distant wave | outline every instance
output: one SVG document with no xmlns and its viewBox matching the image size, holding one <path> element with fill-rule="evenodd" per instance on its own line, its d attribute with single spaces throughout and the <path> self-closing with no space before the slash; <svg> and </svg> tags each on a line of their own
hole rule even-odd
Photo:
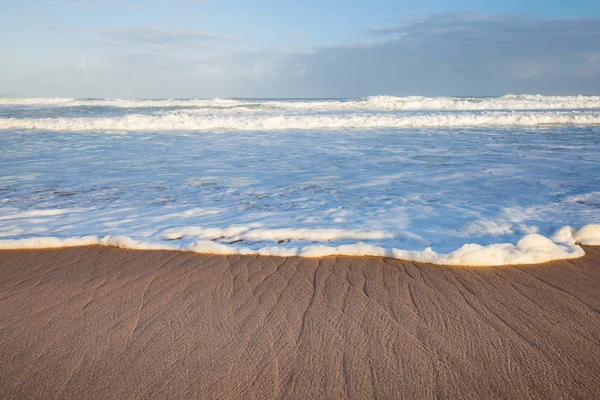
<svg viewBox="0 0 600 400">
<path fill-rule="evenodd" d="M 374 96 L 356 99 L 338 100 L 276 100 L 195 99 L 186 100 L 182 99 L 147 100 L 129 99 L 84 99 L 62 98 L 0 98 L 0 106 L 65 107 L 105 107 L 128 108 L 188 108 L 220 110 L 237 109 L 248 111 L 262 110 L 333 111 L 369 110 L 378 111 L 407 110 L 547 110 L 600 109 L 600 96 L 553 96 L 531 95 L 507 95 L 502 97 L 486 98 L 428 97 L 414 96 L 405 97 L 385 96 Z"/>
<path fill-rule="evenodd" d="M 7 118 L 0 118 L 0 129 L 52 130 L 57 131 L 183 131 L 206 130 L 239 130 L 243 131 L 266 130 L 346 129 L 400 128 L 421 127 L 452 127 L 509 126 L 572 125 L 600 125 L 600 111 L 508 112 L 472 112 L 425 114 L 340 114 L 336 115 L 324 114 L 295 115 L 291 114 L 271 115 L 197 115 L 181 112 L 175 112 L 159 115 L 134 114 L 121 117 L 74 118 L 35 118 L 31 119 Z"/>
</svg>

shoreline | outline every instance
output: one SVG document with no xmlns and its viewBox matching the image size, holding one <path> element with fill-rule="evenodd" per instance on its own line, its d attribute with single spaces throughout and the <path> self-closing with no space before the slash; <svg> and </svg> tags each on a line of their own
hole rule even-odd
<svg viewBox="0 0 600 400">
<path fill-rule="evenodd" d="M 131 250 L 97 246 L 41 250 L 0 250 L 0 354 L 5 362 L 0 363 L 0 397 L 5 398 L 405 398 L 483 398 L 562 397 L 589 398 L 599 392 L 600 353 L 600 246 L 585 246 L 586 255 L 578 259 L 554 261 L 539 265 L 482 267 L 445 266 L 383 258 L 335 256 L 320 258 L 203 255 L 190 252 Z"/>
<path fill-rule="evenodd" d="M 60 238 L 50 236 L 21 239 L 0 239 L 0 250 L 16 250 L 53 249 L 92 246 L 112 247 L 133 250 L 172 251 L 192 252 L 203 255 L 227 255 L 285 257 L 317 258 L 333 256 L 363 257 L 368 256 L 448 266 L 469 266 L 486 267 L 504 265 L 534 265 L 559 260 L 576 259 L 585 256 L 584 247 L 600 245 L 600 224 L 589 224 L 577 229 L 567 226 L 558 230 L 551 238 L 535 233 L 528 234 L 520 238 L 516 244 L 508 243 L 496 243 L 484 245 L 467 243 L 452 251 L 445 253 L 437 253 L 430 247 L 420 250 L 404 250 L 391 247 L 382 247 L 362 242 L 335 246 L 316 242 L 309 245 L 294 247 L 281 247 L 275 244 L 256 249 L 235 246 L 231 243 L 226 244 L 211 240 L 204 239 L 185 245 L 139 241 L 127 236 L 91 236 Z M 177 239 L 183 238 L 186 234 L 176 235 Z"/>
<path fill-rule="evenodd" d="M 447 264 L 423 261 L 406 258 L 396 258 L 392 256 L 367 254 L 361 255 L 346 254 L 306 255 L 290 254 L 292 255 L 262 254 L 258 252 L 247 253 L 241 252 L 237 253 L 211 252 L 198 251 L 187 248 L 171 247 L 167 244 L 141 243 L 135 243 L 131 246 L 110 243 L 72 244 L 44 247 L 24 247 L 6 248 L 0 247 L 0 258 L 3 253 L 20 252 L 40 252 L 83 249 L 109 249 L 121 251 L 144 252 L 163 252 L 180 253 L 204 257 L 230 257 L 278 259 L 294 259 L 319 260 L 337 258 L 347 259 L 386 260 L 408 263 L 422 264 L 431 267 L 464 268 L 493 268 L 517 266 L 530 267 L 540 266 L 563 261 L 576 261 L 588 257 L 587 248 L 600 248 L 600 245 L 585 245 L 577 243 L 575 245 L 583 249 L 582 255 L 576 255 L 567 258 L 553 259 L 546 261 L 526 263 L 496 264 L 485 265 L 471 264 Z M 452 253 L 440 253 L 444 255 Z M 139 248 L 134 246 L 140 244 Z"/>
</svg>

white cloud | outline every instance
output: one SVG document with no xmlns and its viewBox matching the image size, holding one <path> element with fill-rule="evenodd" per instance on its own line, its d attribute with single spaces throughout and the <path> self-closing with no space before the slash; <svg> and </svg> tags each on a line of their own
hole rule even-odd
<svg viewBox="0 0 600 400">
<path fill-rule="evenodd" d="M 202 47 L 217 42 L 234 42 L 239 40 L 230 36 L 195 31 L 183 30 L 177 30 L 150 28 L 128 28 L 126 29 L 116 29 L 105 31 L 100 36 L 110 39 L 112 44 L 127 46 L 134 46 L 139 45 L 143 46 L 164 47 Z"/>
<path fill-rule="evenodd" d="M 371 41 L 334 46 L 310 48 L 299 51 L 276 49 L 252 49 L 241 51 L 235 47 L 241 41 L 227 35 L 198 31 L 151 28 L 133 28 L 87 31 L 87 40 L 91 34 L 110 45 L 101 55 L 79 59 L 79 64 L 68 63 L 60 67 L 41 67 L 28 73 L 6 77 L 5 92 L 36 96 L 118 97 L 354 97 L 378 94 L 438 96 L 443 95 L 499 95 L 507 93 L 574 94 L 595 94 L 600 92 L 600 18 L 545 19 L 522 16 L 484 16 L 464 13 L 438 15 L 400 21 L 397 26 L 371 29 L 366 37 Z"/>
</svg>

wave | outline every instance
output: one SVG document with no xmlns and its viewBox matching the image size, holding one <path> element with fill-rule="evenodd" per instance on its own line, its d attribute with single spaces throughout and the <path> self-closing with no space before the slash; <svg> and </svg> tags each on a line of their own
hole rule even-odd
<svg viewBox="0 0 600 400">
<path fill-rule="evenodd" d="M 320 99 L 310 100 L 269 100 L 247 99 L 170 99 L 154 100 L 132 99 L 85 99 L 63 98 L 0 98 L 0 106 L 74 107 L 155 108 L 187 108 L 219 110 L 238 109 L 242 111 L 270 110 L 341 111 L 364 110 L 380 111 L 407 110 L 547 110 L 600 109 L 600 96 L 553 96 L 531 95 L 507 95 L 502 97 L 484 98 L 432 97 L 412 96 L 406 97 L 384 96 L 373 96 L 355 99 L 335 100 Z"/>
<path fill-rule="evenodd" d="M 5 240 L 0 240 L 0 249 L 21 249 L 54 248 L 93 245 L 113 246 L 132 249 L 155 250 L 181 250 L 207 254 L 229 254 L 277 256 L 325 257 L 334 255 L 347 256 L 376 256 L 445 265 L 484 266 L 519 264 L 536 264 L 554 260 L 576 258 L 584 256 L 584 250 L 577 244 L 592 245 L 600 245 L 600 225 L 592 224 L 577 230 L 567 227 L 560 229 L 552 240 L 538 234 L 528 234 L 515 245 L 509 243 L 493 244 L 485 246 L 474 244 L 466 244 L 457 250 L 449 253 L 436 253 L 430 248 L 420 251 L 409 251 L 392 248 L 384 248 L 362 243 L 343 245 L 335 247 L 319 244 L 298 248 L 290 248 L 274 246 L 268 246 L 258 249 L 253 249 L 222 244 L 209 240 L 201 240 L 184 247 L 169 244 L 141 242 L 125 236 L 111 237 L 113 236 L 99 237 L 91 236 L 63 239 L 51 237 Z"/>
<path fill-rule="evenodd" d="M 365 98 L 346 101 L 333 101 L 307 102 L 303 101 L 285 102 L 264 102 L 265 106 L 274 108 L 319 110 L 323 111 L 370 110 L 392 111 L 411 110 L 473 110 L 517 110 L 580 109 L 593 109 L 600 108 L 600 96 L 552 96 L 530 95 L 508 95 L 503 97 L 485 98 L 428 97 L 416 96 L 405 97 L 385 96 L 372 96 Z"/>
<path fill-rule="evenodd" d="M 233 115 L 223 116 L 216 115 L 202 116 L 179 112 L 160 115 L 152 115 L 136 114 L 112 118 L 107 117 L 97 118 L 36 118 L 32 119 L 0 118 L 0 129 L 48 130 L 73 132 L 86 131 L 170 131 L 227 130 L 253 131 L 276 130 L 401 128 L 442 127 L 529 126 L 552 125 L 600 125 L 600 112 L 583 111 L 577 112 L 562 112 L 493 112 L 471 113 L 447 113 L 416 115 L 382 114 L 314 115 L 280 115 L 248 116 Z"/>
</svg>

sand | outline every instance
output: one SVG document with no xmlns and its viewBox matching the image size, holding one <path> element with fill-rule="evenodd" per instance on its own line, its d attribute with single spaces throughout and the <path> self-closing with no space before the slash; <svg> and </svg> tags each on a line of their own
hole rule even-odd
<svg viewBox="0 0 600 400">
<path fill-rule="evenodd" d="M 223 399 L 316 399 L 541 398 L 592 398 L 600 396 L 600 247 L 586 247 L 586 258 L 534 266 L 472 267 L 447 267 L 378 258 L 331 257 L 320 259 L 237 256 L 212 256 L 170 251 L 138 251 L 96 246 L 50 250 L 0 251 L 0 398 L 29 399 L 58 398 L 132 399 L 136 398 Z"/>
</svg>

